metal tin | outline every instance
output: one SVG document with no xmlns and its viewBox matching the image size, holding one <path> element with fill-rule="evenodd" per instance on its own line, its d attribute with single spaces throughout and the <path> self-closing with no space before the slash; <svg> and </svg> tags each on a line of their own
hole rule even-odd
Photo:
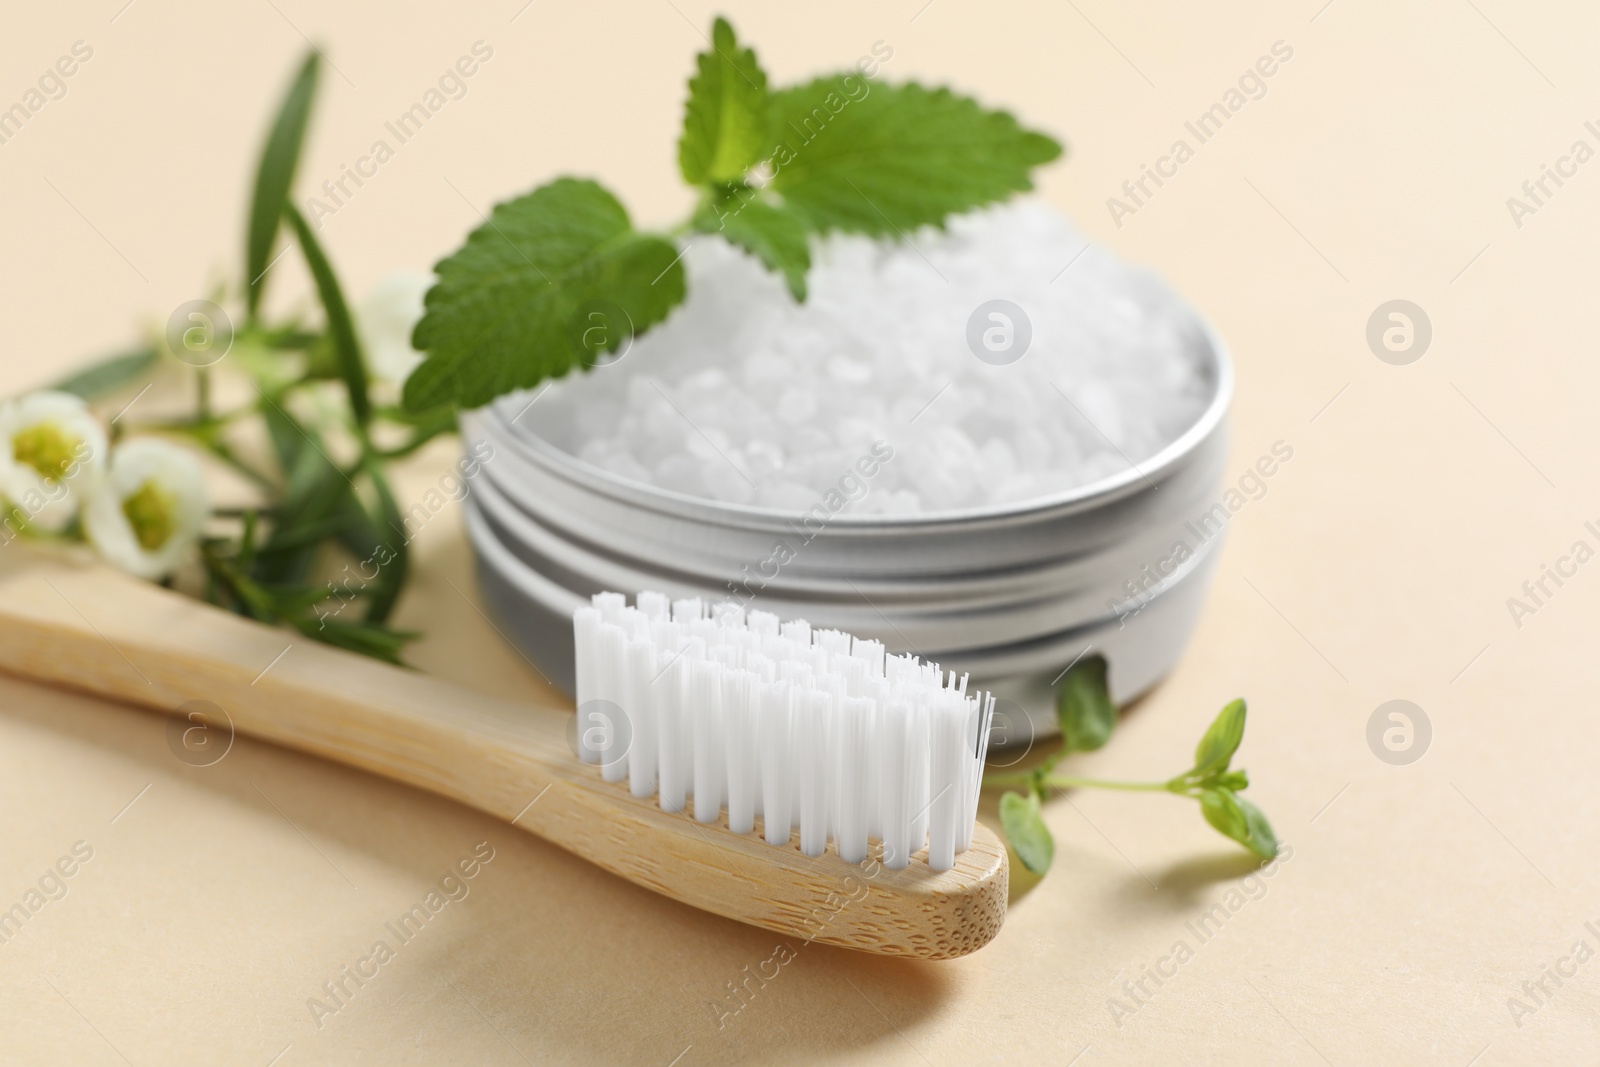
<svg viewBox="0 0 1600 1067">
<path fill-rule="evenodd" d="M 509 397 L 463 417 L 463 436 L 479 457 L 493 450 L 473 484 L 466 511 L 483 591 L 511 641 L 555 683 L 571 692 L 573 665 L 572 611 L 596 591 L 657 589 L 674 597 L 746 598 L 751 606 L 881 640 L 888 646 L 973 675 L 973 684 L 1021 706 L 1039 734 L 1055 730 L 1050 687 L 1068 665 L 1090 649 L 1108 657 L 1113 697 L 1126 701 L 1152 686 L 1174 666 L 1196 622 L 1222 538 L 1227 509 L 1218 510 L 1233 380 L 1230 362 L 1220 341 L 1203 324 L 1196 335 L 1212 398 L 1196 423 L 1158 454 L 1114 476 L 1058 495 L 1013 505 L 899 517 L 834 515 L 824 523 L 802 514 L 695 498 L 624 479 L 568 455 L 539 436 L 526 397 Z M 770 578 L 761 567 L 781 541 L 790 556 Z"/>
</svg>

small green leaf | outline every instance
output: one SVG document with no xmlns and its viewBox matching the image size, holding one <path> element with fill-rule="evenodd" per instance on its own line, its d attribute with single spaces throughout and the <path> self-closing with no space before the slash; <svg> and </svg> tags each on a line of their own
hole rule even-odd
<svg viewBox="0 0 1600 1067">
<path fill-rule="evenodd" d="M 1195 772 L 1203 775 L 1225 770 L 1242 741 L 1246 720 L 1246 705 L 1244 699 L 1236 699 L 1224 707 L 1209 727 L 1198 744 L 1195 753 Z"/>
<path fill-rule="evenodd" d="M 1111 736 L 1117 721 L 1117 710 L 1110 698 L 1107 685 L 1107 661 L 1097 654 L 1083 658 L 1068 671 L 1060 686 L 1057 699 L 1057 713 L 1064 749 L 1068 751 L 1090 751 L 1102 747 Z"/>
<path fill-rule="evenodd" d="M 698 75 L 690 80 L 679 147 L 680 169 L 687 182 L 696 185 L 709 182 L 729 182 L 739 179 L 760 159 L 766 144 L 768 100 L 767 79 L 752 50 L 740 47 L 730 23 L 719 17 L 713 24 L 711 50 L 697 56 Z"/>
<path fill-rule="evenodd" d="M 601 302 L 621 309 L 628 321 L 605 335 L 599 349 L 616 348 L 660 321 L 685 297 L 685 276 L 677 247 L 666 238 L 634 232 L 622 204 L 593 181 L 562 178 L 494 208 L 489 221 L 471 233 L 463 247 L 435 267 L 439 280 L 427 294 L 426 312 L 413 333 L 413 345 L 428 354 L 404 384 L 404 409 L 417 414 L 450 403 L 469 408 L 592 362 L 593 354 L 571 343 L 568 328 L 588 303 Z"/>
<path fill-rule="evenodd" d="M 974 100 L 943 89 L 875 84 L 854 74 L 826 77 L 772 94 L 770 136 L 770 188 L 820 232 L 835 230 L 899 237 L 922 225 L 942 225 L 947 217 L 1032 189 L 1030 169 L 1058 158 L 1062 146 L 1046 135 L 1026 130 L 1007 112 L 986 110 Z"/>
<path fill-rule="evenodd" d="M 1249 801 L 1226 788 L 1216 787 L 1203 789 L 1199 797 L 1202 813 L 1207 822 L 1224 835 L 1237 842 L 1264 859 L 1271 859 L 1277 854 L 1278 843 L 1270 825 L 1263 813 Z"/>
<path fill-rule="evenodd" d="M 1042 875 L 1047 872 L 1053 860 L 1054 848 L 1053 838 L 1043 820 L 1038 794 L 1030 793 L 1026 796 L 1013 792 L 1007 792 L 1000 799 L 1000 813 L 1002 825 L 1008 841 L 1025 867 L 1036 874 Z"/>
<path fill-rule="evenodd" d="M 1229 789 L 1237 793 L 1249 787 L 1249 781 L 1247 773 L 1242 769 L 1234 769 L 1208 776 L 1206 780 L 1208 784 Z"/>
<path fill-rule="evenodd" d="M 339 373 L 345 384 L 351 409 L 358 426 L 365 427 L 370 420 L 371 412 L 368 390 L 366 364 L 348 307 L 330 263 L 305 220 L 296 208 L 286 202 L 283 209 L 294 230 L 317 288 L 327 321 L 327 325 Z"/>
<path fill-rule="evenodd" d="M 804 302 L 807 294 L 806 276 L 811 264 L 808 231 L 804 221 L 792 212 L 761 199 L 747 187 L 740 185 L 732 188 L 724 195 L 706 204 L 695 216 L 694 225 L 701 232 L 719 234 L 726 240 L 761 260 L 768 269 L 782 275 L 791 294 L 797 302 Z"/>
<path fill-rule="evenodd" d="M 74 394 L 85 400 L 92 400 L 111 393 L 134 382 L 153 368 L 157 359 L 157 352 L 153 347 L 112 357 L 79 370 L 49 386 L 50 389 Z"/>
<path fill-rule="evenodd" d="M 1246 816 L 1234 793 L 1226 788 L 1213 787 L 1201 790 L 1199 800 L 1202 813 L 1207 822 L 1225 836 L 1242 844 L 1248 844 L 1249 834 Z"/>
<path fill-rule="evenodd" d="M 1241 796 L 1235 796 L 1236 801 L 1246 816 L 1249 835 L 1247 846 L 1260 857 L 1270 860 L 1276 856 L 1279 848 L 1279 843 L 1271 826 L 1265 815 L 1252 802 Z"/>
<path fill-rule="evenodd" d="M 247 232 L 245 274 L 248 312 L 253 319 L 260 305 L 272 249 L 283 207 L 287 202 L 300 155 L 316 87 L 319 54 L 313 49 L 305 58 L 281 105 L 261 154 L 252 196 Z"/>
</svg>

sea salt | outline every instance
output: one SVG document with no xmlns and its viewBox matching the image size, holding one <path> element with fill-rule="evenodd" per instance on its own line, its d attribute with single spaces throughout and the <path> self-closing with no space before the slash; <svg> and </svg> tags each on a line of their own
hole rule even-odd
<svg viewBox="0 0 1600 1067">
<path fill-rule="evenodd" d="M 718 239 L 696 238 L 685 252 L 689 300 L 615 362 L 556 382 L 523 425 L 579 458 L 620 476 L 687 495 L 798 512 L 816 503 L 880 441 L 893 449 L 849 507 L 854 514 L 914 514 L 1013 503 L 1057 494 L 1125 471 L 1156 454 L 1196 421 L 1215 389 L 1199 325 L 1178 298 L 1155 278 L 1089 243 L 1068 221 L 1040 201 L 1024 200 L 951 220 L 947 231 L 919 230 L 903 243 L 837 236 L 815 243 L 808 302 L 795 304 L 777 276 Z M 1018 305 L 1031 324 L 1031 343 L 1020 359 L 998 366 L 980 359 L 968 342 L 968 321 L 980 306 L 996 298 Z"/>
</svg>

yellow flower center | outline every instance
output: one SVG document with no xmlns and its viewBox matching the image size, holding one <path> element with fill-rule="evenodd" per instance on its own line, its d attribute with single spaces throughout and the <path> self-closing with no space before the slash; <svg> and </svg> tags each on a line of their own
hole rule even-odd
<svg viewBox="0 0 1600 1067">
<path fill-rule="evenodd" d="M 136 538 L 145 551 L 155 551 L 167 542 L 174 532 L 175 498 L 156 484 L 154 480 L 145 480 L 138 489 L 123 500 L 122 509 L 132 528 Z"/>
<path fill-rule="evenodd" d="M 40 423 L 25 429 L 12 437 L 13 456 L 16 461 L 33 468 L 47 481 L 56 482 L 75 464 L 81 441 L 62 432 L 60 428 L 50 423 Z"/>
</svg>

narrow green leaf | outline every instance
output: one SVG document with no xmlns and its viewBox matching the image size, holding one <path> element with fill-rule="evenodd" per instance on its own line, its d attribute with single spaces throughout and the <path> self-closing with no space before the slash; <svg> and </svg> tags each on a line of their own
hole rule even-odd
<svg viewBox="0 0 1600 1067">
<path fill-rule="evenodd" d="M 679 147 L 680 169 L 686 181 L 694 185 L 738 180 L 759 160 L 766 145 L 768 100 L 767 79 L 752 50 L 741 48 L 729 23 L 719 16 L 713 24 L 711 50 L 697 56 L 698 75 L 690 80 Z"/>
<path fill-rule="evenodd" d="M 371 408 L 369 399 L 366 365 L 351 315 L 332 267 L 304 218 L 294 206 L 285 202 L 284 211 L 294 230 L 314 280 L 323 306 L 340 376 L 345 383 L 352 412 L 359 427 L 365 427 L 370 420 Z"/>
<path fill-rule="evenodd" d="M 256 538 L 258 531 L 258 512 L 253 509 L 245 512 L 242 519 L 242 526 L 237 549 L 237 565 L 247 572 L 252 565 L 256 549 Z"/>
<path fill-rule="evenodd" d="M 1228 704 L 1221 710 L 1197 745 L 1195 753 L 1195 772 L 1202 774 L 1218 772 L 1226 769 L 1242 740 L 1246 723 L 1246 702 L 1242 699 L 1236 699 Z"/>
<path fill-rule="evenodd" d="M 47 388 L 76 395 L 85 400 L 93 400 L 116 391 L 134 382 L 154 368 L 158 355 L 155 348 L 146 348 L 137 351 L 112 357 L 85 367 L 57 381 Z"/>
<path fill-rule="evenodd" d="M 726 240 L 761 260 L 768 269 L 782 275 L 791 294 L 797 302 L 804 302 L 807 294 L 806 276 L 811 264 L 808 230 L 804 221 L 793 212 L 760 199 L 754 191 L 740 184 L 707 204 L 695 215 L 694 224 L 700 232 L 719 234 Z"/>
<path fill-rule="evenodd" d="M 666 238 L 634 232 L 622 204 L 594 181 L 561 178 L 494 208 L 489 221 L 471 233 L 463 247 L 435 267 L 439 280 L 427 294 L 426 312 L 413 333 L 413 345 L 428 354 L 404 385 L 403 406 L 415 415 L 450 403 L 469 408 L 592 363 L 594 354 L 573 343 L 572 323 L 598 303 L 619 310 L 626 320 L 602 335 L 599 350 L 616 349 L 661 320 L 685 297 L 685 276 L 677 247 Z"/>
<path fill-rule="evenodd" d="M 369 569 L 376 567 L 378 573 L 368 588 L 367 623 L 381 624 L 387 621 L 405 585 L 409 567 L 409 555 L 403 519 L 380 463 L 371 459 L 366 466 L 376 499 L 372 550 L 365 558 Z"/>
<path fill-rule="evenodd" d="M 1107 663 L 1102 655 L 1085 656 L 1068 671 L 1059 688 L 1057 700 L 1057 713 L 1064 749 L 1068 751 L 1088 751 L 1100 748 L 1109 740 L 1117 721 L 1117 711 L 1109 695 L 1107 681 Z"/>
<path fill-rule="evenodd" d="M 1032 187 L 1030 169 L 1058 158 L 1062 147 L 1048 136 L 1025 129 L 1007 112 L 985 109 L 975 101 L 945 89 L 875 84 L 854 74 L 825 77 L 771 95 L 771 189 L 820 232 L 837 230 L 898 237 L 922 225 L 941 225 L 948 216 L 1005 199 Z"/>
<path fill-rule="evenodd" d="M 411 631 L 398 631 L 370 623 L 328 618 L 322 620 L 313 614 L 290 620 L 297 630 L 309 638 L 337 647 L 403 666 L 400 654 L 406 644 L 421 635 Z"/>
<path fill-rule="evenodd" d="M 314 431 L 295 422 L 279 408 L 284 432 L 296 432 L 302 436 L 274 516 L 272 533 L 259 548 L 250 574 L 253 579 L 264 584 L 292 585 L 306 581 L 322 549 L 322 542 L 338 533 L 344 519 L 344 498 L 352 491 L 347 475 L 328 459 Z"/>
<path fill-rule="evenodd" d="M 1044 822 L 1037 794 L 1031 793 L 1025 796 L 1014 792 L 1007 792 L 1000 799 L 1001 822 L 1008 841 L 1022 863 L 1028 870 L 1041 875 L 1047 872 L 1053 860 L 1054 848 L 1053 838 Z"/>
<path fill-rule="evenodd" d="M 256 407 L 263 417 L 279 468 L 287 479 L 291 470 L 295 467 L 299 454 L 307 445 L 307 437 L 304 431 L 284 408 L 282 398 L 274 399 L 264 393 Z"/>
<path fill-rule="evenodd" d="M 247 229 L 245 273 L 247 309 L 253 320 L 260 305 L 273 244 L 283 207 L 287 202 L 300 155 L 316 87 L 318 72 L 318 53 L 314 49 L 307 55 L 283 100 L 263 148 L 256 174 Z"/>
</svg>

